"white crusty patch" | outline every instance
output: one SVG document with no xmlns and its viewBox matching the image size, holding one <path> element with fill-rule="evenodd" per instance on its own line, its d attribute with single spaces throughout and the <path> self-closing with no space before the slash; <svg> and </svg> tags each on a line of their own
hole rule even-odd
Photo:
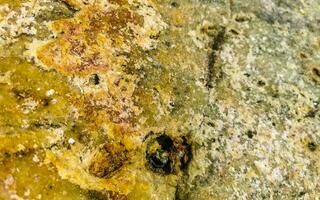
<svg viewBox="0 0 320 200">
<path fill-rule="evenodd" d="M 35 27 L 37 23 L 35 17 L 42 11 L 47 8 L 41 4 L 50 1 L 48 0 L 42 0 L 41 3 L 38 1 L 31 1 L 20 4 L 22 6 L 17 9 L 12 9 L 6 4 L 0 6 L 0 45 L 10 44 L 18 40 L 16 39 L 23 34 L 32 35 L 36 35 L 37 31 Z"/>
</svg>

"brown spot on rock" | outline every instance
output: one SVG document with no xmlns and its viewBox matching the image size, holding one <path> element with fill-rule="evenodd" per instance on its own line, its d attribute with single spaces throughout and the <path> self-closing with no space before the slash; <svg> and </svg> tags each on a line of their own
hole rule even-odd
<svg viewBox="0 0 320 200">
<path fill-rule="evenodd" d="M 123 145 L 109 142 L 104 145 L 95 152 L 92 158 L 91 163 L 89 167 L 89 173 L 97 177 L 103 178 L 107 178 L 110 177 L 123 166 L 128 159 L 127 156 L 127 151 Z"/>
</svg>

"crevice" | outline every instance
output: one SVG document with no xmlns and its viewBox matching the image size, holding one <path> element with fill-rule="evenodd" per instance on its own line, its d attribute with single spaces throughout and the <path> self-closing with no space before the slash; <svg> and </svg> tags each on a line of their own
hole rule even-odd
<svg viewBox="0 0 320 200">
<path fill-rule="evenodd" d="M 211 48 L 211 52 L 208 57 L 207 77 L 206 86 L 208 89 L 212 89 L 213 88 L 213 84 L 214 74 L 216 74 L 217 70 L 216 69 L 216 65 L 218 57 L 218 51 L 220 51 L 223 44 L 225 40 L 225 27 L 221 27 L 221 28 L 214 38 L 213 39 L 213 40 Z"/>
</svg>

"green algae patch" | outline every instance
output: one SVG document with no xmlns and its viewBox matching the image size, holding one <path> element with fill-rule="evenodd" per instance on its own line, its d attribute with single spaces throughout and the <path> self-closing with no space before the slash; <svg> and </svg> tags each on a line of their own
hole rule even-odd
<svg viewBox="0 0 320 200">
<path fill-rule="evenodd" d="M 44 71 L 28 63 L 22 61 L 16 58 L 2 59 L 0 62 L 0 72 L 2 80 L 0 87 L 1 122 L 11 126 L 21 126 L 24 119 L 32 120 L 48 118 L 63 118 L 65 115 L 66 108 L 68 108 L 69 97 L 72 93 L 70 88 L 67 83 L 65 78 L 52 71 Z"/>
</svg>

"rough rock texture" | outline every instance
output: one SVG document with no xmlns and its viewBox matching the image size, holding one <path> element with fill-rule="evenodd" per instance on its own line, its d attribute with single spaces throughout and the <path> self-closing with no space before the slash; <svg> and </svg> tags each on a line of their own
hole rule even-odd
<svg viewBox="0 0 320 200">
<path fill-rule="evenodd" d="M 134 0 L 50 0 L 40 1 L 0 0 L 0 199 L 200 199 L 218 200 L 223 199 L 320 199 L 320 2 L 316 0 Z"/>
</svg>

